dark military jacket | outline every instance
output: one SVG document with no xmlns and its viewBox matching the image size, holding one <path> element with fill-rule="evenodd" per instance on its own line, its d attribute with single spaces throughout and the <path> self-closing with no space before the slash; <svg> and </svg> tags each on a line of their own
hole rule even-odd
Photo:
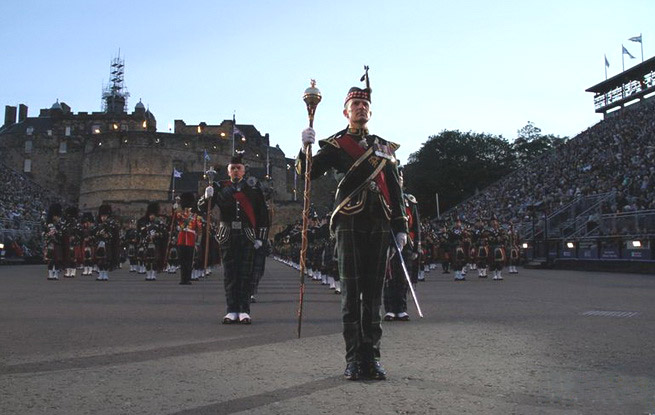
<svg viewBox="0 0 655 415">
<path fill-rule="evenodd" d="M 214 193 L 212 200 L 212 206 L 218 206 L 221 212 L 221 221 L 226 222 L 241 222 L 244 228 L 252 228 L 255 232 L 255 238 L 263 241 L 267 240 L 267 234 L 269 226 L 269 217 L 264 195 L 254 176 L 247 179 L 243 179 L 237 183 L 233 183 L 229 180 L 226 180 L 213 183 Z M 207 208 L 207 201 L 203 196 L 198 203 L 199 209 L 204 212 Z"/>
<path fill-rule="evenodd" d="M 319 141 L 320 151 L 313 157 L 310 178 L 315 179 L 321 177 L 330 169 L 334 169 L 339 175 L 346 175 L 340 180 L 335 197 L 335 210 L 333 217 L 337 214 L 357 214 L 362 210 L 365 202 L 365 193 L 372 188 L 378 187 L 366 182 L 372 182 L 366 171 L 360 173 L 359 164 L 369 163 L 376 164 L 386 159 L 386 163 L 382 169 L 389 195 L 389 203 L 385 199 L 382 192 L 377 188 L 378 194 L 385 209 L 384 213 L 389 221 L 394 232 L 408 232 L 407 221 L 405 214 L 402 189 L 399 184 L 399 176 L 394 153 L 399 145 L 385 140 L 377 136 L 368 134 L 361 136 L 352 135 L 345 129 L 324 140 Z M 363 140 L 367 141 L 366 148 L 375 146 L 375 150 L 370 158 L 356 165 L 356 159 L 346 151 L 341 141 L 346 136 L 350 136 L 357 142 Z M 301 150 L 299 157 L 299 162 L 298 166 L 301 174 L 304 169 L 304 154 Z M 359 188 L 359 193 L 352 195 L 352 193 Z"/>
</svg>

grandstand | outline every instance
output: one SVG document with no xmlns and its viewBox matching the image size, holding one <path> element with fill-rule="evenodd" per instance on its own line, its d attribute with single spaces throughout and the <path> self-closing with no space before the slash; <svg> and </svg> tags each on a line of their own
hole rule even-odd
<svg viewBox="0 0 655 415">
<path fill-rule="evenodd" d="M 595 93 L 595 111 L 605 113 L 605 119 L 521 169 L 512 173 L 450 210 L 470 220 L 495 214 L 503 221 L 518 224 L 528 258 L 549 265 L 586 266 L 603 262 L 615 264 L 622 261 L 637 262 L 655 261 L 654 249 L 655 235 L 655 99 L 650 99 L 655 91 L 655 58 L 650 60 L 587 90 Z"/>
<path fill-rule="evenodd" d="M 3 261 L 9 262 L 16 261 L 22 261 L 31 257 L 37 258 L 41 256 L 40 237 L 42 216 L 50 204 L 56 201 L 63 203 L 59 196 L 43 188 L 22 174 L 8 167 L 4 163 L 0 163 L 0 241 L 4 246 L 5 253 Z"/>
</svg>

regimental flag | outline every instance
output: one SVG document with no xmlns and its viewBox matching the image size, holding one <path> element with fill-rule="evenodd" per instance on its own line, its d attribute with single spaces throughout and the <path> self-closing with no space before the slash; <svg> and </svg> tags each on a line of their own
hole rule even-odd
<svg viewBox="0 0 655 415">
<path fill-rule="evenodd" d="M 629 40 L 635 42 L 642 43 L 642 36 L 641 34 L 638 36 L 629 38 Z"/>
<path fill-rule="evenodd" d="M 635 59 L 636 58 L 632 55 L 630 53 L 622 44 L 622 54 L 627 54 L 631 59 Z"/>
<path fill-rule="evenodd" d="M 173 177 L 176 178 L 180 178 L 182 177 L 182 173 L 181 171 L 177 171 L 175 167 L 174 169 L 173 172 Z"/>
<path fill-rule="evenodd" d="M 606 56 L 607 55 L 603 55 L 605 56 L 605 66 L 609 68 L 610 66 L 609 62 Z"/>
<path fill-rule="evenodd" d="M 210 157 L 205 148 L 204 152 L 204 156 L 203 156 L 205 161 L 210 161 Z"/>
</svg>

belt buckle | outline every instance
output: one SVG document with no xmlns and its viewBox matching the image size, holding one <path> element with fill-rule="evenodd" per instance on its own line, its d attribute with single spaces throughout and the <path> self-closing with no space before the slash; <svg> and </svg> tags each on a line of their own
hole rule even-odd
<svg viewBox="0 0 655 415">
<path fill-rule="evenodd" d="M 242 229 L 242 223 L 239 221 L 233 221 L 231 224 L 231 228 L 234 229 Z"/>
</svg>

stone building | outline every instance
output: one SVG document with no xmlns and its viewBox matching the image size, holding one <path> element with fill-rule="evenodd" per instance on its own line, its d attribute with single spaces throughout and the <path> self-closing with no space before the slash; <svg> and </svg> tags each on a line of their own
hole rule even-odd
<svg viewBox="0 0 655 415">
<path fill-rule="evenodd" d="M 128 95 L 122 85 L 123 61 L 113 60 L 111 68 L 111 82 L 103 94 L 103 112 L 73 112 L 69 106 L 58 100 L 48 109 L 41 109 L 38 116 L 29 118 L 27 105 L 6 106 L 4 124 L 0 129 L 0 155 L 6 165 L 29 176 L 40 185 L 54 190 L 83 211 L 96 211 L 101 203 L 110 202 L 119 214 L 126 216 L 140 215 L 149 201 L 165 202 L 171 199 L 172 191 L 199 190 L 206 186 L 202 176 L 205 168 L 216 166 L 220 177 L 226 176 L 225 167 L 234 149 L 245 151 L 244 158 L 251 174 L 263 181 L 273 190 L 275 201 L 289 201 L 293 199 L 293 183 L 289 183 L 289 166 L 284 154 L 278 146 L 271 146 L 268 134 L 262 135 L 253 125 L 237 124 L 232 120 L 225 120 L 217 125 L 188 125 L 176 119 L 174 133 L 157 133 L 155 116 L 139 101 L 130 114 L 126 108 Z M 182 173 L 182 178 L 173 180 L 174 169 Z"/>
</svg>

